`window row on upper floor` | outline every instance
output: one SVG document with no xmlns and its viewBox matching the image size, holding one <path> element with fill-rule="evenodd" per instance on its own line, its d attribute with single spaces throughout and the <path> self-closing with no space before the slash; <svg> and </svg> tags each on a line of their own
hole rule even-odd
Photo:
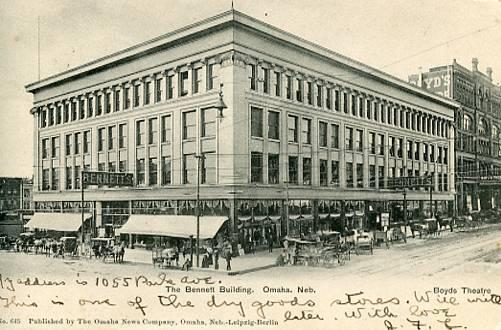
<svg viewBox="0 0 501 330">
<path fill-rule="evenodd" d="M 292 71 L 285 70 L 264 62 L 247 63 L 248 89 L 267 95 L 277 97 L 307 105 L 312 107 L 353 116 L 360 118 L 436 136 L 448 137 L 449 120 L 428 113 L 424 110 L 418 110 L 378 96 L 374 96 L 369 93 L 328 81 Z"/>
<path fill-rule="evenodd" d="M 403 137 L 388 136 L 387 141 L 384 132 L 377 132 L 350 125 L 344 125 L 345 151 L 363 152 L 366 148 L 369 154 L 384 156 L 387 149 L 390 157 L 404 158 L 404 148 L 407 148 L 407 159 L 419 161 L 422 154 L 422 161 L 448 164 L 448 146 L 436 145 L 432 142 L 417 141 L 406 138 L 405 146 Z M 340 149 L 341 141 L 340 129 L 344 126 L 337 123 L 319 119 L 317 125 L 313 123 L 313 119 L 295 114 L 287 113 L 287 143 L 300 143 L 304 145 L 312 145 L 312 134 L 318 134 L 318 148 L 327 148 Z M 260 139 L 266 136 L 270 140 L 280 141 L 281 112 L 272 110 L 265 110 L 259 107 L 251 106 L 251 129 L 250 133 L 251 137 Z M 266 114 L 267 134 L 264 133 Z"/>
<path fill-rule="evenodd" d="M 38 128 L 44 128 L 64 124 L 117 112 L 141 107 L 191 95 L 196 95 L 213 90 L 217 87 L 219 70 L 220 65 L 212 60 L 205 63 L 199 62 L 152 74 L 118 82 L 106 87 L 102 87 L 96 90 L 91 90 L 53 102 L 39 108 L 40 112 L 38 120 Z"/>
</svg>

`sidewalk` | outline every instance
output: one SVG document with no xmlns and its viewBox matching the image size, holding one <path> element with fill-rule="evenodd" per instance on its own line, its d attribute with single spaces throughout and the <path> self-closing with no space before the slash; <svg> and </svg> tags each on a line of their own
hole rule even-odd
<svg viewBox="0 0 501 330">
<path fill-rule="evenodd" d="M 281 250 L 280 248 L 275 248 L 271 254 L 267 251 L 259 251 L 254 254 L 249 254 L 232 258 L 231 263 L 231 271 L 226 271 L 226 262 L 224 258 L 220 257 L 219 260 L 219 269 L 215 270 L 213 265 L 209 268 L 201 268 L 193 267 L 193 270 L 207 271 L 211 272 L 226 273 L 229 275 L 237 275 L 274 267 Z M 144 264 L 150 265 L 153 268 L 152 257 L 152 251 L 141 249 L 126 249 L 124 257 L 125 262 Z M 181 254 L 179 264 L 180 266 L 185 262 Z M 196 257 L 194 254 L 194 263 L 196 263 Z M 200 258 L 200 264 L 201 262 L 201 256 Z"/>
</svg>

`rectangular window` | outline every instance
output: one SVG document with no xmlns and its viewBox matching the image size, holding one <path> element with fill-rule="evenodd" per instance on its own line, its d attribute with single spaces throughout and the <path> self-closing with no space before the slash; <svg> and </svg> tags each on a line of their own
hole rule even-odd
<svg viewBox="0 0 501 330">
<path fill-rule="evenodd" d="M 119 124 L 118 127 L 118 138 L 119 148 L 126 148 L 127 144 L 127 125 L 125 124 Z"/>
<path fill-rule="evenodd" d="M 335 124 L 331 124 L 331 147 L 336 149 L 339 148 L 339 125 Z"/>
<path fill-rule="evenodd" d="M 59 190 L 59 169 L 57 168 L 52 168 L 52 181 L 51 190 Z"/>
<path fill-rule="evenodd" d="M 201 114 L 201 136 L 204 137 L 211 137 L 216 135 L 216 119 L 217 115 L 216 110 L 217 109 L 211 108 L 207 109 L 202 109 Z"/>
<path fill-rule="evenodd" d="M 311 119 L 306 118 L 302 118 L 302 128 L 301 143 L 306 144 L 311 144 Z"/>
<path fill-rule="evenodd" d="M 356 133 L 356 151 L 361 152 L 363 152 L 363 130 L 358 130 L 357 128 Z"/>
<path fill-rule="evenodd" d="M 378 134 L 378 154 L 380 155 L 384 155 L 384 151 L 385 147 L 384 140 L 385 136 L 382 134 Z"/>
<path fill-rule="evenodd" d="M 420 142 L 415 142 L 415 158 L 413 159 L 418 160 L 420 159 Z"/>
<path fill-rule="evenodd" d="M 350 127 L 346 127 L 345 132 L 345 149 L 348 150 L 353 150 L 353 128 Z"/>
<path fill-rule="evenodd" d="M 174 76 L 170 75 L 166 77 L 166 82 L 167 86 L 166 91 L 166 99 L 172 99 L 174 96 L 174 92 L 173 77 Z"/>
<path fill-rule="evenodd" d="M 183 138 L 184 140 L 197 138 L 196 137 L 196 111 L 191 111 L 187 112 L 183 112 Z"/>
<path fill-rule="evenodd" d="M 145 120 L 141 120 L 136 122 L 136 145 L 139 146 L 146 144 L 145 143 Z M 144 158 L 143 161 L 144 163 Z"/>
<path fill-rule="evenodd" d="M 198 160 L 195 156 L 194 154 L 187 154 L 183 155 L 183 183 L 186 184 L 195 183 L 197 179 L 197 164 Z"/>
<path fill-rule="evenodd" d="M 171 157 L 169 156 L 165 156 L 163 157 L 162 158 L 162 185 L 170 185 L 171 183 Z"/>
<path fill-rule="evenodd" d="M 303 185 L 311 185 L 312 183 L 312 165 L 311 158 L 303 158 L 303 172 L 302 170 L 303 176 Z"/>
<path fill-rule="evenodd" d="M 390 155 L 391 157 L 395 157 L 397 148 L 396 143 L 396 138 L 391 136 L 389 136 L 389 149 Z"/>
<path fill-rule="evenodd" d="M 392 118 L 393 118 L 392 114 L 392 110 L 391 106 L 388 106 L 387 111 L 387 121 L 390 126 L 392 123 Z"/>
<path fill-rule="evenodd" d="M 134 107 L 138 107 L 140 103 L 140 85 L 138 84 L 136 85 L 134 85 L 133 89 Z"/>
<path fill-rule="evenodd" d="M 130 87 L 125 87 L 124 90 L 124 109 L 129 109 L 131 105 L 130 91 Z"/>
<path fill-rule="evenodd" d="M 435 162 L 436 160 L 435 151 L 435 147 L 434 145 L 430 145 L 430 162 Z"/>
<path fill-rule="evenodd" d="M 319 166 L 319 172 L 320 186 L 327 186 L 328 184 L 328 161 L 323 159 L 320 159 Z"/>
<path fill-rule="evenodd" d="M 163 91 L 162 90 L 162 78 L 157 78 L 155 81 L 155 102 L 160 102 L 162 98 Z"/>
<path fill-rule="evenodd" d="M 334 110 L 339 112 L 341 109 L 341 95 L 339 90 L 335 90 L 334 93 Z"/>
<path fill-rule="evenodd" d="M 193 82 L 193 94 L 199 93 L 200 91 L 202 79 L 201 70 L 203 69 L 199 68 L 195 68 L 192 72 L 193 76 L 192 78 Z"/>
<path fill-rule="evenodd" d="M 144 83 L 144 105 L 146 105 L 150 104 L 151 98 L 151 83 L 152 82 L 148 81 Z"/>
<path fill-rule="evenodd" d="M 413 156 L 413 141 L 408 140 L 407 143 L 407 156 L 409 160 L 411 160 Z"/>
<path fill-rule="evenodd" d="M 376 154 L 376 144 L 375 140 L 376 134 L 372 132 L 370 132 L 369 135 L 369 150 L 370 154 Z"/>
<path fill-rule="evenodd" d="M 108 150 L 113 150 L 116 146 L 116 140 L 117 136 L 116 131 L 116 126 L 109 126 L 108 129 Z"/>
<path fill-rule="evenodd" d="M 357 187 L 360 188 L 364 187 L 363 186 L 363 176 L 364 178 L 363 171 L 363 164 L 357 163 L 356 166 L 357 183 Z"/>
<path fill-rule="evenodd" d="M 268 157 L 268 183 L 271 184 L 278 184 L 280 180 L 280 172 L 279 159 L 279 155 L 277 154 L 269 154 Z"/>
<path fill-rule="evenodd" d="M 215 153 L 211 152 L 209 153 L 203 153 L 203 157 L 200 159 L 201 163 L 201 182 L 202 184 L 211 183 L 215 183 L 216 176 L 216 172 L 215 170 L 216 166 L 216 162 Z"/>
<path fill-rule="evenodd" d="M 404 145 L 403 138 L 399 138 L 398 141 L 397 157 L 402 158 L 403 156 L 403 151 Z"/>
<path fill-rule="evenodd" d="M 149 131 L 148 144 L 156 144 L 158 141 L 158 119 L 156 118 L 150 118 L 148 121 Z"/>
<path fill-rule="evenodd" d="M 71 103 L 71 120 L 73 121 L 77 120 L 77 103 L 74 99 Z"/>
<path fill-rule="evenodd" d="M 256 137 L 263 137 L 263 110 L 259 108 L 253 107 L 251 109 L 251 136 Z"/>
<path fill-rule="evenodd" d="M 380 112 L 379 116 L 382 123 L 385 123 L 385 111 L 384 104 L 380 104 Z"/>
<path fill-rule="evenodd" d="M 80 154 L 82 142 L 82 136 L 80 132 L 76 132 L 74 136 L 75 142 L 75 147 L 74 154 L 76 155 Z"/>
<path fill-rule="evenodd" d="M 330 110 L 332 109 L 332 90 L 331 88 L 327 88 L 326 91 L 326 108 Z"/>
<path fill-rule="evenodd" d="M 100 152 L 104 150 L 105 138 L 105 128 L 99 128 L 97 132 L 98 134 L 98 152 Z"/>
<path fill-rule="evenodd" d="M 345 92 L 342 93 L 343 99 L 343 112 L 347 114 L 349 110 L 348 107 L 348 94 Z"/>
<path fill-rule="evenodd" d="M 105 95 L 105 113 L 110 113 L 111 111 L 111 93 L 107 92 Z"/>
<path fill-rule="evenodd" d="M 279 112 L 269 111 L 268 114 L 268 138 L 271 139 L 276 139 L 276 140 L 280 139 L 280 114 Z"/>
<path fill-rule="evenodd" d="M 384 166 L 378 166 L 378 187 L 379 189 L 383 189 L 384 187 Z"/>
<path fill-rule="evenodd" d="M 309 105 L 313 105 L 313 86 L 312 82 L 307 82 L 306 85 L 306 90 L 307 102 Z"/>
<path fill-rule="evenodd" d="M 145 185 L 145 159 L 143 158 L 138 158 L 140 159 L 136 159 L 136 175 L 137 185 Z"/>
<path fill-rule="evenodd" d="M 335 160 L 331 161 L 331 184 L 335 186 L 338 186 L 339 184 L 339 161 Z"/>
<path fill-rule="evenodd" d="M 158 167 L 157 158 L 155 157 L 150 157 L 148 167 L 149 165 L 149 178 L 148 182 L 150 186 L 158 184 L 157 183 Z"/>
<path fill-rule="evenodd" d="M 108 162 L 108 172 L 116 172 L 117 168 L 116 165 L 116 161 L 112 161 L 114 160 Z"/>
<path fill-rule="evenodd" d="M 371 100 L 366 100 L 367 115 L 367 119 L 371 120 L 372 118 L 373 111 L 372 104 Z"/>
<path fill-rule="evenodd" d="M 275 86 L 274 85 L 275 92 L 275 96 L 277 96 L 277 97 L 281 96 L 281 73 L 279 72 L 274 72 L 275 78 L 274 82 Z"/>
<path fill-rule="evenodd" d="M 446 147 L 444 147 L 443 152 L 443 164 L 448 164 L 448 148 Z"/>
<path fill-rule="evenodd" d="M 65 137 L 65 149 L 66 147 L 65 153 L 67 156 L 72 154 L 72 134 L 67 134 Z"/>
<path fill-rule="evenodd" d="M 351 113 L 354 117 L 356 114 L 356 106 L 357 104 L 356 100 L 356 96 L 355 95 L 351 95 Z"/>
<path fill-rule="evenodd" d="M 72 189 L 72 180 L 73 182 L 72 168 L 71 166 L 67 166 L 65 169 L 66 179 L 66 189 L 68 190 Z"/>
<path fill-rule="evenodd" d="M 289 115 L 288 118 L 288 142 L 298 143 L 298 118 L 297 116 Z"/>
<path fill-rule="evenodd" d="M 267 94 L 269 94 L 270 91 L 269 90 L 270 73 L 268 68 L 262 68 L 263 78 L 263 92 Z"/>
<path fill-rule="evenodd" d="M 121 98 L 120 91 L 118 88 L 114 93 L 114 111 L 116 112 L 120 111 L 120 100 Z"/>
<path fill-rule="evenodd" d="M 364 118 L 364 103 L 363 98 L 358 98 L 359 104 L 359 117 Z M 366 106 L 367 112 L 367 118 L 370 119 L 370 102 L 371 101 L 367 100 L 367 108 Z"/>
<path fill-rule="evenodd" d="M 316 103 L 318 107 L 322 107 L 322 96 L 323 98 L 322 91 L 322 86 L 320 85 L 316 85 L 317 92 L 316 97 Z"/>
<path fill-rule="evenodd" d="M 46 138 L 42 140 L 42 159 L 47 159 L 49 156 L 49 140 L 50 139 Z"/>
<path fill-rule="evenodd" d="M 208 79 L 207 84 L 207 90 L 212 90 L 215 86 L 215 82 L 217 78 L 218 73 L 217 70 L 218 67 L 216 65 L 218 64 L 209 64 L 207 68 L 207 75 Z"/>
<path fill-rule="evenodd" d="M 376 166 L 374 165 L 369 165 L 369 185 L 371 188 L 375 188 L 376 186 Z"/>
<path fill-rule="evenodd" d="M 251 155 L 251 182 L 254 183 L 262 183 L 263 175 L 263 160 L 262 153 L 256 152 L 252 152 Z"/>
<path fill-rule="evenodd" d="M 180 85 L 179 92 L 180 93 L 179 96 L 182 97 L 188 95 L 188 71 L 184 71 L 179 73 L 179 87 Z"/>
<path fill-rule="evenodd" d="M 423 161 L 428 161 L 428 145 L 425 143 L 423 143 Z"/>
<path fill-rule="evenodd" d="M 73 175 L 74 173 L 74 187 L 75 189 L 79 189 L 80 187 L 80 178 L 81 170 L 80 166 L 74 166 L 74 170 Z"/>
<path fill-rule="evenodd" d="M 295 81 L 296 100 L 296 101 L 301 102 L 303 102 L 303 89 L 304 87 L 303 80 L 299 78 L 296 78 Z"/>
<path fill-rule="evenodd" d="M 247 72 L 249 83 L 249 88 L 254 91 L 257 90 L 256 82 L 257 78 L 256 65 L 254 64 L 247 64 Z"/>
<path fill-rule="evenodd" d="M 327 130 L 328 126 L 327 123 L 323 122 L 319 122 L 319 146 L 322 147 L 327 147 L 328 145 L 328 134 Z"/>
<path fill-rule="evenodd" d="M 81 119 L 81 120 L 85 118 L 85 103 L 84 99 L 79 99 L 78 104 L 79 102 L 79 119 Z M 52 116 L 51 114 L 51 118 L 52 120 Z"/>
<path fill-rule="evenodd" d="M 288 159 L 288 183 L 293 184 L 298 184 L 298 169 L 299 165 L 297 156 L 289 156 Z"/>
<path fill-rule="evenodd" d="M 164 143 L 170 143 L 171 141 L 171 116 L 169 115 L 165 115 L 167 116 L 162 116 L 161 121 L 161 142 Z"/>
<path fill-rule="evenodd" d="M 353 172 L 353 163 L 351 162 L 346 162 L 346 184 L 347 188 L 353 188 L 353 179 L 354 181 Z"/>
<path fill-rule="evenodd" d="M 59 158 L 59 147 L 60 149 L 59 141 L 59 137 L 52 137 L 51 140 L 51 157 L 54 158 Z"/>
<path fill-rule="evenodd" d="M 56 112 L 56 120 L 55 118 L 56 122 L 56 126 L 57 125 L 61 124 L 62 120 L 62 107 L 59 105 L 58 105 L 55 110 Z"/>
<path fill-rule="evenodd" d="M 292 77 L 287 75 L 286 78 L 286 97 L 288 100 L 292 100 Z"/>
<path fill-rule="evenodd" d="M 68 103 L 64 103 L 63 110 L 64 110 L 63 113 L 63 123 L 67 123 L 69 120 L 69 107 Z"/>
<path fill-rule="evenodd" d="M 90 153 L 91 151 L 91 131 L 89 130 L 83 132 L 83 153 L 86 154 Z"/>
<path fill-rule="evenodd" d="M 400 127 L 403 128 L 404 128 L 404 111 L 400 110 L 399 111 L 400 123 Z"/>
</svg>

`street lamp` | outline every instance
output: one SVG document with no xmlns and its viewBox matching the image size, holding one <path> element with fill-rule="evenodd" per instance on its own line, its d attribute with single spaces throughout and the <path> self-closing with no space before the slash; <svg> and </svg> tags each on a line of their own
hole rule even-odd
<svg viewBox="0 0 501 330">
<path fill-rule="evenodd" d="M 200 191 L 201 161 L 205 159 L 205 157 L 203 154 L 199 154 L 194 157 L 197 159 L 197 175 L 196 198 L 196 263 L 197 269 L 200 265 L 199 263 L 200 255 Z M 223 110 L 227 108 L 223 100 L 223 94 L 222 89 L 223 85 L 221 82 L 220 89 L 218 95 L 218 99 L 214 107 L 218 110 L 217 116 L 219 119 L 223 119 Z"/>
</svg>

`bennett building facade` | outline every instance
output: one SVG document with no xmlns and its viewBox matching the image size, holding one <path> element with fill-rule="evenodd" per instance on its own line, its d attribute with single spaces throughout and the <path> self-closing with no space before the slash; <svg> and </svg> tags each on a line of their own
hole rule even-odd
<svg viewBox="0 0 501 330">
<path fill-rule="evenodd" d="M 491 208 L 501 205 L 501 109 L 501 87 L 493 82 L 492 76 L 493 72 L 491 68 L 487 68 L 485 74 L 478 69 L 479 60 L 473 57 L 470 69 L 458 64 L 455 59 L 452 64 L 438 67 L 430 68 L 428 72 L 410 76 L 409 81 L 413 84 L 451 99 L 461 104 L 455 116 L 457 131 L 455 142 L 456 166 L 457 204 L 459 212 L 474 211 Z"/>
<path fill-rule="evenodd" d="M 455 193 L 454 170 L 454 114 L 456 103 L 422 89 L 238 12 L 232 10 L 95 61 L 25 86 L 33 94 L 34 156 L 34 196 L 37 212 L 80 212 L 80 174 L 82 170 L 131 172 L 134 178 L 134 187 L 90 186 L 85 189 L 85 211 L 93 214 L 95 228 L 118 227 L 132 215 L 195 215 L 197 179 L 199 174 L 201 214 L 228 217 L 228 234 L 241 242 L 250 236 L 262 241 L 266 235 L 281 236 L 342 227 L 374 226 L 378 214 L 387 211 L 394 222 L 401 220 L 403 190 L 390 189 L 389 179 L 396 177 L 432 176 L 433 203 L 426 187 L 407 187 L 406 196 L 410 218 L 429 215 L 430 210 L 451 213 Z"/>
</svg>

